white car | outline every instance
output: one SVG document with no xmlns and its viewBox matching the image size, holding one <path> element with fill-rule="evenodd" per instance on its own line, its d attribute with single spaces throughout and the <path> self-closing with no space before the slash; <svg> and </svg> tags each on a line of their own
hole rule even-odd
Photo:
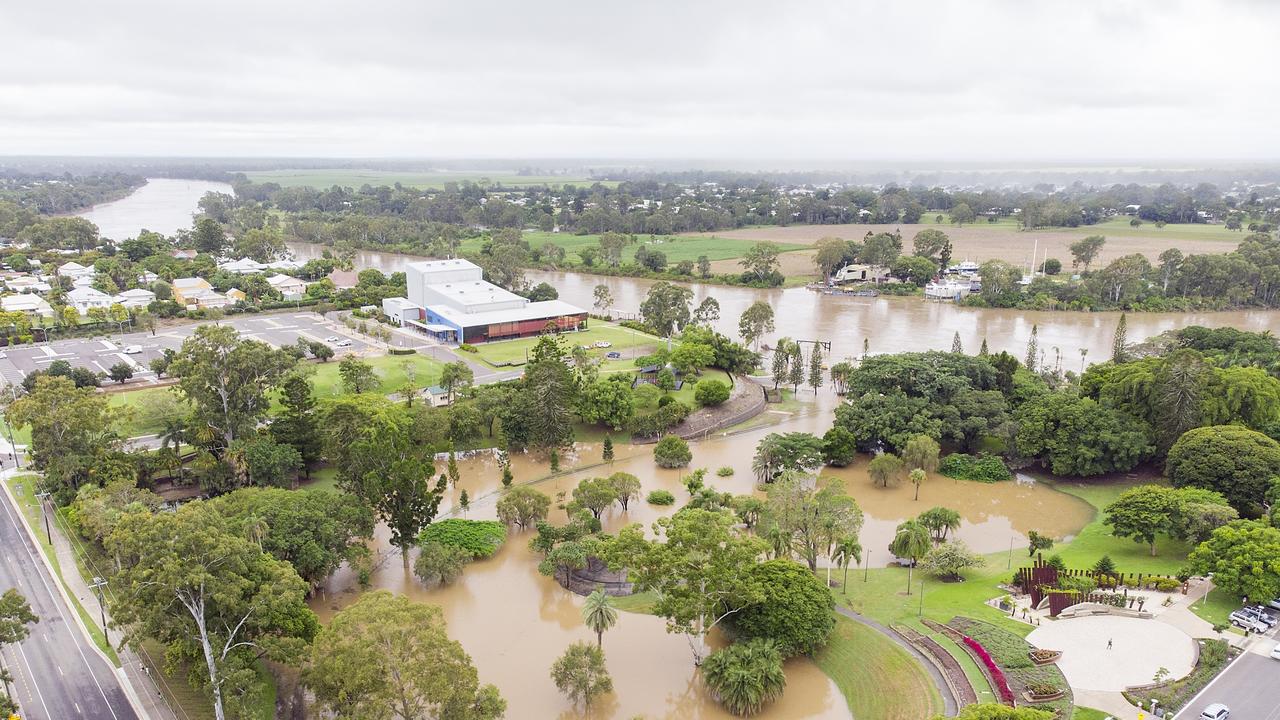
<svg viewBox="0 0 1280 720">
<path fill-rule="evenodd" d="M 336 347 L 347 347 L 352 345 L 352 341 L 348 339 L 344 339 L 334 343 Z"/>
<path fill-rule="evenodd" d="M 1230 710 L 1226 705 L 1219 703 L 1214 703 L 1204 709 L 1200 715 L 1200 720 L 1227 720 L 1230 715 Z"/>
<path fill-rule="evenodd" d="M 608 348 L 612 346 L 611 342 L 607 341 L 598 341 L 593 345 L 597 348 Z"/>
<path fill-rule="evenodd" d="M 339 339 L 339 338 L 335 336 L 332 336 L 325 338 L 325 342 L 330 343 L 337 343 Z"/>
<path fill-rule="evenodd" d="M 128 354 L 140 354 L 144 351 L 140 345 L 130 345 L 123 348 L 123 353 Z"/>
<path fill-rule="evenodd" d="M 7 359 L 7 353 L 2 351 L 0 351 L 0 359 Z"/>
<path fill-rule="evenodd" d="M 1274 647 L 1270 653 L 1270 657 L 1273 659 L 1280 660 L 1280 643 Z"/>
</svg>

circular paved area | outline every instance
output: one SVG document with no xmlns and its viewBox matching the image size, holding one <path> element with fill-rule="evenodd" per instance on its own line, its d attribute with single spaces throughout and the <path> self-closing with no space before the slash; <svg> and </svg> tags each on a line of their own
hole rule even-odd
<svg viewBox="0 0 1280 720">
<path fill-rule="evenodd" d="M 1196 641 L 1175 627 L 1156 620 L 1113 616 L 1093 616 L 1053 621 L 1048 621 L 1028 635 L 1028 641 L 1040 648 L 1064 651 L 1057 663 L 1071 687 L 1102 691 L 1119 691 L 1129 686 L 1151 683 L 1157 670 L 1162 667 L 1169 669 L 1171 679 L 1183 677 L 1193 669 Z M 1112 641 L 1112 648 L 1107 650 L 1108 639 Z"/>
</svg>

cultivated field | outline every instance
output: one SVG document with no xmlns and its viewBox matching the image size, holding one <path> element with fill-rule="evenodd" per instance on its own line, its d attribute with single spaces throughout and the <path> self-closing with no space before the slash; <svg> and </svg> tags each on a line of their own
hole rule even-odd
<svg viewBox="0 0 1280 720">
<path fill-rule="evenodd" d="M 911 252 L 911 237 L 921 230 L 932 227 L 944 230 L 953 241 L 953 259 L 980 262 L 991 259 L 1002 259 L 1017 264 L 1028 264 L 1038 240 L 1038 254 L 1057 258 L 1070 267 L 1069 244 L 1084 237 L 1097 234 L 1106 236 L 1107 240 L 1093 267 L 1102 266 L 1120 256 L 1143 252 L 1153 263 L 1163 250 L 1174 246 L 1186 254 L 1223 253 L 1233 251 L 1246 233 L 1228 231 L 1220 225 L 1170 225 L 1158 230 L 1149 222 L 1138 228 L 1128 227 L 1128 219 L 1124 218 L 1086 227 L 1022 231 L 1011 221 L 990 224 L 982 222 L 957 228 L 948 224 L 923 223 L 916 225 L 801 225 L 785 227 L 760 227 L 692 234 L 687 237 L 811 244 L 823 237 L 832 236 L 848 239 L 860 239 L 868 233 L 903 231 L 905 252 Z M 791 275 L 814 272 L 810 253 L 788 253 L 781 256 L 784 274 Z M 717 266 L 717 271 L 730 271 L 731 262 Z"/>
<path fill-rule="evenodd" d="M 547 176 L 519 175 L 508 172 L 408 172 L 348 169 L 317 169 L 313 170 L 287 170 L 253 171 L 243 173 L 250 179 L 258 183 L 274 182 L 286 187 L 308 186 L 325 189 L 335 186 L 358 188 L 366 184 L 376 187 L 384 185 L 391 186 L 397 183 L 405 186 L 423 189 L 443 189 L 446 183 L 469 181 L 485 185 L 499 184 L 509 187 L 574 184 L 579 185 L 590 185 L 597 181 L 581 176 L 557 175 Z M 606 185 L 615 186 L 616 182 L 602 182 Z"/>
</svg>

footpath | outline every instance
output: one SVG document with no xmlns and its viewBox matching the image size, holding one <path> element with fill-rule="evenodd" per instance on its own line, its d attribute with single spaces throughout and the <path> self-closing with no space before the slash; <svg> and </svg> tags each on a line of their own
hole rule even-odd
<svg viewBox="0 0 1280 720">
<path fill-rule="evenodd" d="M 126 645 L 122 648 L 120 631 L 110 627 L 112 623 L 109 612 L 101 605 L 97 596 L 79 570 L 77 555 L 72 543 L 82 542 L 69 534 L 60 515 L 51 512 L 48 537 L 54 549 L 63 587 L 76 598 L 92 620 L 98 622 L 105 617 L 109 626 L 103 629 L 121 661 L 121 669 L 140 703 L 144 717 L 153 720 L 192 720 L 180 707 L 172 708 L 159 687 L 173 682 L 163 676 L 163 658 L 152 657 L 144 648 L 137 651 Z M 9 468 L 0 473 L 0 480 L 5 482 L 14 475 L 29 474 L 24 470 Z M 107 584 L 103 593 L 109 598 L 112 594 L 112 588 Z M 33 536 L 36 546 L 40 548 L 42 538 Z"/>
</svg>

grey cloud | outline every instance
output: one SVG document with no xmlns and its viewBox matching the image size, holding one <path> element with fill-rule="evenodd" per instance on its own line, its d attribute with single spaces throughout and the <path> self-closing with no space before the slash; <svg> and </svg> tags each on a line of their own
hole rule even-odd
<svg viewBox="0 0 1280 720">
<path fill-rule="evenodd" d="M 1248 2 L 1206 3 L 1124 0 L 1054 3 L 990 0 L 942 2 L 538 2 L 223 2 L 201 5 L 177 2 L 98 3 L 74 0 L 64 3 L 26 3 L 0 8 L 0 41 L 8 52 L 0 73 L 0 153 L 409 156 L 758 157 L 955 160 L 1236 158 L 1267 161 L 1280 152 L 1271 32 L 1280 16 L 1276 5 Z"/>
</svg>

